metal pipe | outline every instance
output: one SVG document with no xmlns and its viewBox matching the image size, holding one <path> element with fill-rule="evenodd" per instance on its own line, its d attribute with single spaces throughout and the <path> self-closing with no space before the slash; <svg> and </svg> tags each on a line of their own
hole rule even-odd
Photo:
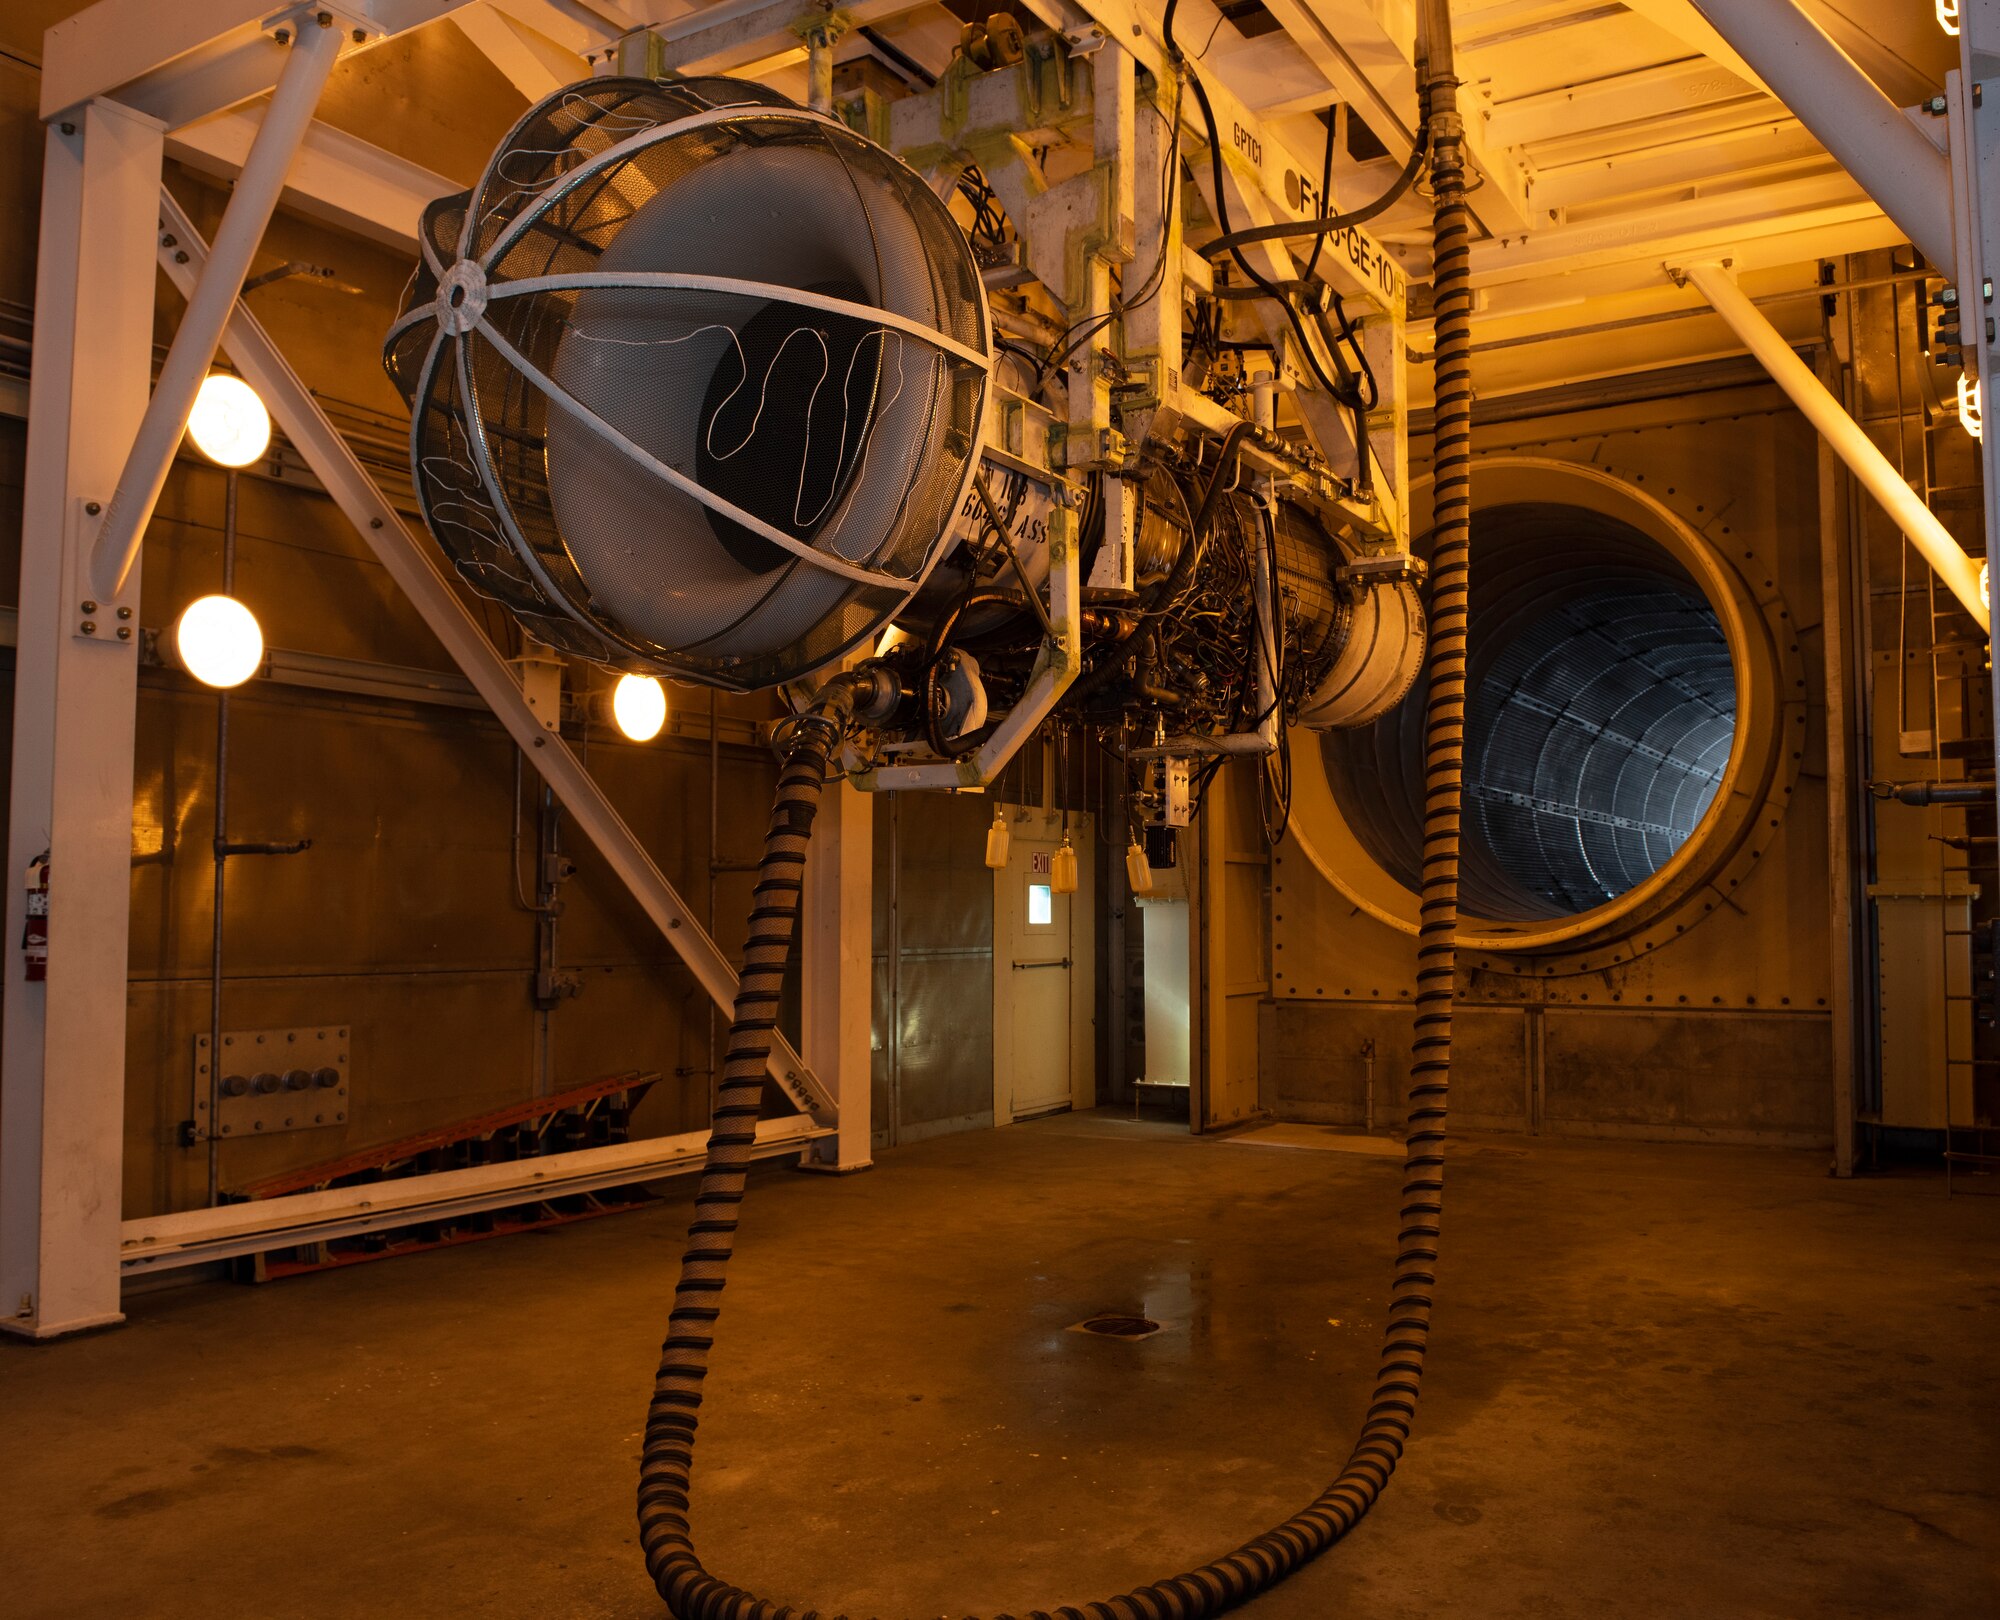
<svg viewBox="0 0 2000 1620">
<path fill-rule="evenodd" d="M 1891 218 L 1933 265 L 1951 276 L 1956 265 L 1951 207 L 1952 186 L 1949 161 L 1839 46 L 1789 0 L 1691 0 L 1694 7 Z"/>
<path fill-rule="evenodd" d="M 1981 806 L 1991 803 L 1995 790 L 1993 781 L 1950 783 L 1924 781 L 1898 784 L 1884 783 L 1871 784 L 1871 789 L 1877 798 L 1890 799 L 1913 807 L 1946 806 Z"/>
<path fill-rule="evenodd" d="M 101 600 L 117 597 L 134 565 L 198 391 L 215 354 L 245 278 L 278 201 L 287 174 L 345 38 L 340 27 L 301 25 L 227 205 L 204 269 L 188 297 L 187 305 L 106 512 L 90 558 L 91 587 Z"/>
<path fill-rule="evenodd" d="M 825 114 L 831 113 L 835 34 L 830 24 L 823 23 L 810 29 L 806 34 L 807 54 L 807 104 L 813 111 Z"/>
<path fill-rule="evenodd" d="M 1029 311 L 1016 311 L 994 303 L 988 311 L 994 327 L 1003 332 L 1052 347 L 1061 341 L 1064 333 L 1061 327 Z"/>
<path fill-rule="evenodd" d="M 232 850 L 228 838 L 228 785 L 230 693 L 225 689 L 218 691 L 214 789 L 210 1036 L 208 1070 L 206 1205 L 212 1208 L 219 1203 L 219 1152 L 222 1063 L 222 1006 L 224 951 L 224 913 L 227 863 Z M 222 593 L 233 596 L 237 534 L 238 474 L 233 467 L 225 474 L 225 505 L 222 545 Z"/>
<path fill-rule="evenodd" d="M 1864 486 L 1898 524 L 1983 631 L 1989 628 L 1989 612 L 1981 597 L 1978 567 L 1865 433 L 1792 350 L 1780 333 L 1756 310 L 1731 277 L 1718 263 L 1688 265 L 1682 273 L 1709 301 Z"/>
</svg>

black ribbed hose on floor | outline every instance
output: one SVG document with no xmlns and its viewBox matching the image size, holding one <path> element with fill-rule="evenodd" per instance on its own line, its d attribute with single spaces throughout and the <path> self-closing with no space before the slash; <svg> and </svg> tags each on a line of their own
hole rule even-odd
<svg viewBox="0 0 2000 1620">
<path fill-rule="evenodd" d="M 1469 528 L 1470 345 L 1469 222 L 1447 22 L 1431 21 L 1424 85 L 1433 145 L 1436 323 L 1435 544 L 1432 563 L 1425 839 L 1406 1159 L 1395 1272 L 1374 1394 L 1361 1432 L 1342 1472 L 1314 1501 L 1275 1527 L 1211 1563 L 1119 1596 L 1053 1611 L 1054 1620 L 1192 1620 L 1221 1613 L 1268 1589 L 1331 1547 L 1369 1512 L 1396 1468 L 1412 1428 L 1429 1339 L 1439 1227 L 1455 975 Z M 750 933 L 705 1164 L 645 1432 L 638 1502 L 641 1539 L 649 1572 L 676 1620 L 818 1620 L 816 1613 L 772 1603 L 708 1574 L 694 1552 L 688 1515 L 692 1456 L 707 1363 L 744 1190 L 784 968 L 795 928 L 808 841 L 829 760 L 854 699 L 838 680 L 823 693 L 823 707 L 797 721 L 789 736 L 754 896 Z M 1446 13 L 1445 0 L 1425 0 L 1433 20 Z"/>
</svg>

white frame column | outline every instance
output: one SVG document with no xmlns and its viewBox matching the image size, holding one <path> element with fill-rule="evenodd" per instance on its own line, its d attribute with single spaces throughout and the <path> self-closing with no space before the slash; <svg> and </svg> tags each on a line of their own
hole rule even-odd
<svg viewBox="0 0 2000 1620">
<path fill-rule="evenodd" d="M 872 1158 L 872 1039 L 873 991 L 872 909 L 874 796 L 837 780 L 828 784 L 814 826 L 803 899 L 801 1052 L 808 1067 L 832 1093 L 835 1133 L 812 1144 L 801 1167 L 840 1174 L 867 1168 Z"/>
<path fill-rule="evenodd" d="M 118 1321 L 131 838 L 138 625 L 85 622 L 79 592 L 98 516 L 116 484 L 149 396 L 156 277 L 154 256 L 164 129 L 155 118 L 97 99 L 48 127 L 42 202 L 26 472 L 5 915 L 4 1034 L 0 1057 L 0 1328 L 40 1339 Z M 46 982 L 27 982 L 22 949 L 27 865 L 45 849 L 50 852 L 50 936 Z"/>
</svg>

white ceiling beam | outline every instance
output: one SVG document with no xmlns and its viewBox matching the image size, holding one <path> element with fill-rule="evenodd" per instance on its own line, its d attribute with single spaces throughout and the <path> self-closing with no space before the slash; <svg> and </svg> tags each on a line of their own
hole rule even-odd
<svg viewBox="0 0 2000 1620">
<path fill-rule="evenodd" d="M 557 90 L 589 76 L 590 68 L 582 55 L 487 3 L 464 6 L 452 15 L 452 22 L 528 101 L 534 103 Z"/>
<path fill-rule="evenodd" d="M 1810 258 L 1841 250 L 1815 244 L 1815 236 L 1848 225 L 1881 223 L 1880 210 L 1844 172 L 1834 173 L 1648 208 L 1627 215 L 1545 228 L 1523 240 L 1495 240 L 1472 245 L 1474 285 L 1491 288 L 1519 282 L 1540 282 L 1552 302 L 1566 301 L 1572 290 L 1549 285 L 1549 278 L 1613 266 L 1637 266 L 1656 277 L 1659 264 L 1669 257 L 1689 261 L 1704 254 L 1724 254 L 1768 236 L 1789 235 L 1805 243 L 1795 257 Z M 1890 225 L 1890 240 L 1901 240 Z"/>
<path fill-rule="evenodd" d="M 1493 104 L 1486 121 L 1486 138 L 1498 146 L 1511 147 L 1570 136 L 1582 131 L 1643 124 L 1713 106 L 1749 100 L 1771 105 L 1768 97 L 1725 68 L 1703 57 L 1690 58 Z"/>
<path fill-rule="evenodd" d="M 464 189 L 457 182 L 323 123 L 311 123 L 287 175 L 283 201 L 289 207 L 406 251 L 416 245 L 422 211 L 433 199 Z M 258 113 L 246 109 L 223 113 L 176 131 L 167 140 L 168 151 L 199 171 L 227 179 L 238 173 L 259 125 Z"/>
<path fill-rule="evenodd" d="M 41 115 L 46 121 L 98 97 L 106 97 L 160 120 L 170 130 L 260 95 L 274 87 L 287 53 L 271 36 L 285 10 L 265 0 L 102 0 L 50 27 L 44 37 Z M 355 51 L 448 13 L 466 0 L 327 0 L 344 30 L 361 29 L 365 42 L 348 47 Z"/>
<path fill-rule="evenodd" d="M 1769 135 L 1802 127 L 1787 109 L 1773 99 L 1759 95 L 1742 101 L 1692 109 L 1645 123 L 1593 130 L 1538 143 L 1534 151 L 1538 179 L 1552 171 L 1583 163 L 1646 158 L 1663 152 L 1741 138 L 1759 130 Z"/>
<path fill-rule="evenodd" d="M 1719 251 L 1745 273 L 1816 264 L 1819 260 L 1878 250 L 1902 244 L 1904 238 L 1891 221 L 1870 207 L 1810 211 L 1793 221 L 1770 221 L 1767 234 L 1741 234 L 1723 248 L 1710 243 L 1711 256 Z M 1582 307 L 1606 299 L 1617 299 L 1658 285 L 1664 250 L 1574 268 L 1557 265 L 1538 277 L 1485 286 L 1479 290 L 1480 308 L 1474 323 L 1530 317 L 1544 311 L 1564 310 L 1577 320 Z"/>
<path fill-rule="evenodd" d="M 1721 138 L 1671 144 L 1659 150 L 1640 150 L 1609 159 L 1541 168 L 1536 183 L 1536 203 L 1554 213 L 1587 205 L 1628 199 L 1633 207 L 1658 193 L 1722 182 L 1740 187 L 1758 178 L 1797 178 L 1800 167 L 1809 164 L 1822 171 L 1837 167 L 1815 138 L 1801 126 L 1791 123 L 1777 130 L 1762 126 Z"/>
</svg>

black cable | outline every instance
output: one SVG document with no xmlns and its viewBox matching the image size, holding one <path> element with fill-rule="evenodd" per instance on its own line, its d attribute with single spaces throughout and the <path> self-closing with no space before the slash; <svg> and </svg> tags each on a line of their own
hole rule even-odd
<svg viewBox="0 0 2000 1620">
<path fill-rule="evenodd" d="M 1194 539 L 1198 541 L 1207 534 L 1222 490 L 1223 481 L 1238 453 L 1242 439 L 1251 431 L 1253 423 L 1239 420 L 1226 432 L 1219 449 L 1216 466 L 1205 488 L 1202 501 L 1194 516 Z"/>
<path fill-rule="evenodd" d="M 1321 206 L 1325 206 L 1331 195 L 1335 134 L 1338 121 L 1335 111 L 1329 107 L 1324 114 L 1326 125 L 1319 199 Z M 1312 250 L 1302 275 L 1302 280 L 1309 281 L 1313 278 L 1329 232 L 1322 231 L 1315 234 Z"/>
<path fill-rule="evenodd" d="M 1170 0 L 1163 17 L 1163 40 L 1183 77 L 1183 82 L 1193 88 L 1209 142 L 1209 154 L 1218 222 L 1226 236 L 1230 232 L 1225 178 L 1218 125 L 1210 99 L 1196 69 L 1175 42 L 1173 26 L 1178 0 Z M 1246 276 L 1267 296 L 1280 303 L 1317 380 L 1331 397 L 1339 397 L 1338 391 L 1323 370 L 1290 299 L 1256 269 L 1240 251 L 1232 250 L 1232 255 Z"/>
<path fill-rule="evenodd" d="M 1212 258 L 1226 251 L 1236 256 L 1242 246 L 1264 242 L 1294 240 L 1311 235 L 1320 244 L 1333 232 L 1369 222 L 1388 210 L 1412 188 L 1422 171 L 1429 148 L 1428 128 L 1421 125 L 1405 166 L 1385 193 L 1362 207 L 1313 219 L 1246 228 L 1220 236 L 1196 250 L 1201 256 Z"/>
<path fill-rule="evenodd" d="M 1232 251 L 1236 262 L 1264 295 L 1278 304 L 1297 338 L 1299 347 L 1316 381 L 1329 397 L 1338 400 L 1346 398 L 1346 392 L 1327 373 L 1309 337 L 1294 301 L 1286 292 L 1261 274 L 1240 251 Z M 1189 64 L 1182 64 L 1203 116 L 1208 143 L 1218 220 L 1226 235 L 1229 231 L 1224 171 L 1219 130 L 1210 101 L 1198 75 Z"/>
</svg>

